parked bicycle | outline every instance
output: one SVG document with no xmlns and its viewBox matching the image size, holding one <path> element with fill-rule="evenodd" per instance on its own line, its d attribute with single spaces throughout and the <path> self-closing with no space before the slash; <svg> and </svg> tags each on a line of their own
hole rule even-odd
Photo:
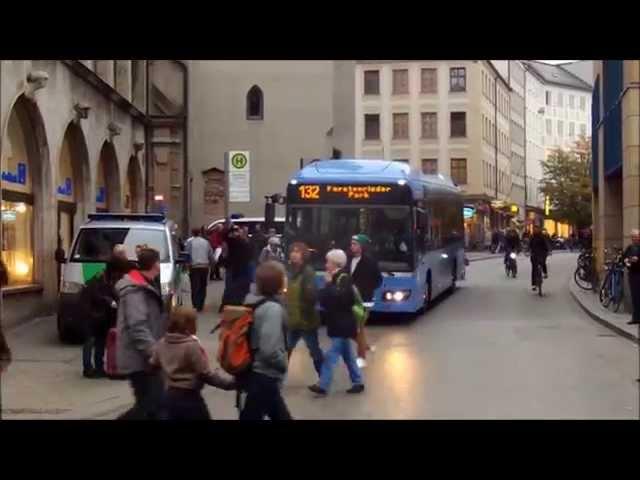
<svg viewBox="0 0 640 480">
<path fill-rule="evenodd" d="M 618 312 L 623 299 L 624 293 L 623 281 L 624 279 L 624 264 L 621 250 L 617 249 L 614 258 L 605 263 L 605 271 L 607 272 L 602 283 L 599 294 L 601 304 L 606 308 L 612 307 L 614 312 Z"/>
<path fill-rule="evenodd" d="M 591 250 L 583 250 L 578 257 L 576 269 L 574 273 L 574 280 L 579 287 L 585 290 L 593 290 L 596 284 L 594 262 L 593 254 Z"/>
</svg>

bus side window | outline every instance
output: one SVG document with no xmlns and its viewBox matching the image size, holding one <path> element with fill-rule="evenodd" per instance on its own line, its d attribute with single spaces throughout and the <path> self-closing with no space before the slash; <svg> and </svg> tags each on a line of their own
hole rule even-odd
<svg viewBox="0 0 640 480">
<path fill-rule="evenodd" d="M 418 232 L 418 236 L 417 240 L 418 246 L 420 252 L 425 252 L 431 250 L 431 235 L 429 221 L 429 216 L 428 212 L 424 209 L 418 208 L 416 211 L 416 217 Z"/>
</svg>

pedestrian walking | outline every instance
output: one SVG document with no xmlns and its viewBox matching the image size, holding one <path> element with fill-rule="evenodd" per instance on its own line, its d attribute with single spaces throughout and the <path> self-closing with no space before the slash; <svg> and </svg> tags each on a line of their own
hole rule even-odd
<svg viewBox="0 0 640 480">
<path fill-rule="evenodd" d="M 241 305 L 249 292 L 251 283 L 251 249 L 248 241 L 243 236 L 241 229 L 236 225 L 232 225 L 226 238 L 227 251 L 224 263 L 226 268 L 225 289 L 220 307 L 220 313 L 225 305 Z"/>
<path fill-rule="evenodd" d="M 628 278 L 632 302 L 633 311 L 632 318 L 628 323 L 629 325 L 640 324 L 640 230 L 634 228 L 631 232 L 631 237 L 632 243 L 624 250 L 623 257 L 628 273 Z"/>
<path fill-rule="evenodd" d="M 210 274 L 210 280 L 217 281 L 223 280 L 220 272 L 221 264 L 220 259 L 223 245 L 224 241 L 222 234 L 223 228 L 224 228 L 222 224 L 218 224 L 213 227 L 213 229 L 209 237 L 209 242 L 214 252 L 214 256 L 215 262 Z"/>
<path fill-rule="evenodd" d="M 3 332 L 2 324 L 0 315 L 0 374 L 6 371 L 12 360 L 12 354 Z M 8 271 L 6 265 L 2 259 L 0 259 L 0 287 L 5 287 L 8 283 L 9 280 L 8 275 Z M 0 407 L 0 418 L 1 416 L 1 405 Z"/>
<path fill-rule="evenodd" d="M 357 288 L 364 303 L 369 303 L 373 302 L 374 293 L 382 284 L 383 278 L 377 263 L 365 250 L 371 242 L 368 236 L 364 234 L 359 234 L 352 237 L 350 250 L 352 255 L 348 263 L 347 269 L 352 279 L 353 283 Z M 371 349 L 366 339 L 365 332 L 365 323 L 369 313 L 367 308 L 363 324 L 358 326 L 358 331 L 356 339 L 357 343 L 358 364 L 361 368 L 366 366 L 366 352 Z"/>
<path fill-rule="evenodd" d="M 211 370 L 206 352 L 196 336 L 197 315 L 195 310 L 184 307 L 178 307 L 171 312 L 168 326 L 167 333 L 155 346 L 150 362 L 153 367 L 160 368 L 165 375 L 167 386 L 167 395 L 166 399 L 167 415 L 168 420 L 210 420 L 211 416 L 208 408 L 202 396 L 201 392 L 205 384 L 225 390 L 234 390 L 236 386 L 235 379 L 217 370 Z"/>
<path fill-rule="evenodd" d="M 284 288 L 285 280 L 285 270 L 282 264 L 275 262 L 266 262 L 259 266 L 256 273 L 256 294 L 248 294 L 245 304 L 254 309 L 249 341 L 253 357 L 251 367 L 242 382 L 247 395 L 240 414 L 240 420 L 263 420 L 265 416 L 272 420 L 292 420 L 290 412 L 282 396 L 281 390 L 288 368 L 288 355 L 286 339 L 286 310 L 280 303 L 278 298 Z"/>
<path fill-rule="evenodd" d="M 206 299 L 207 290 L 209 275 L 209 270 L 215 263 L 215 259 L 213 250 L 208 240 L 203 237 L 200 229 L 193 228 L 192 233 L 193 237 L 187 246 L 187 253 L 190 259 L 189 270 L 189 276 L 191 287 L 191 298 L 193 307 L 199 312 L 203 311 Z"/>
<path fill-rule="evenodd" d="M 356 361 L 356 357 L 350 341 L 357 336 L 357 325 L 353 310 L 356 300 L 353 284 L 349 274 L 345 269 L 347 262 L 347 257 L 344 251 L 336 249 L 328 252 L 326 256 L 326 285 L 319 293 L 319 301 L 326 314 L 327 333 L 331 341 L 331 346 L 325 354 L 319 383 L 308 388 L 314 393 L 323 396 L 327 394 L 332 382 L 334 369 L 340 357 L 342 357 L 350 376 L 352 387 L 346 392 L 352 394 L 362 393 L 365 389 L 361 372 Z"/>
<path fill-rule="evenodd" d="M 255 258 L 256 263 L 259 263 L 259 257 L 263 250 L 268 244 L 268 239 L 263 230 L 262 224 L 256 224 L 255 231 L 251 237 L 251 241 L 255 254 Z"/>
<path fill-rule="evenodd" d="M 316 309 L 317 293 L 315 281 L 315 270 L 309 265 L 310 251 L 306 244 L 297 241 L 290 246 L 288 280 L 286 296 L 288 323 L 288 353 L 290 357 L 300 339 L 304 341 L 311 357 L 316 373 L 320 376 L 324 356 L 319 344 L 318 331 L 321 321 Z"/>
<path fill-rule="evenodd" d="M 115 326 L 117 318 L 118 298 L 115 285 L 132 269 L 127 259 L 122 257 L 119 250 L 114 249 L 114 252 L 104 271 L 89 280 L 81 293 L 80 305 L 84 308 L 85 324 L 85 340 L 82 351 L 83 377 L 88 378 L 106 378 L 107 374 L 104 367 L 104 360 L 108 331 Z"/>
<path fill-rule="evenodd" d="M 117 323 L 118 340 L 117 351 L 118 372 L 128 376 L 136 402 L 132 408 L 118 418 L 126 420 L 150 420 L 163 418 L 165 387 L 163 378 L 161 373 L 153 370 L 149 362 L 156 342 L 165 335 L 167 327 L 167 317 L 162 299 L 161 291 L 157 287 L 155 280 L 160 274 L 160 256 L 157 250 L 149 248 L 141 248 L 137 259 L 139 268 L 131 271 L 116 284 L 119 300 Z"/>
<path fill-rule="evenodd" d="M 271 236 L 268 241 L 268 245 L 264 247 L 260 254 L 258 261 L 259 264 L 269 261 L 276 261 L 281 263 L 285 262 L 283 248 L 282 250 L 280 239 L 276 236 Z"/>
</svg>

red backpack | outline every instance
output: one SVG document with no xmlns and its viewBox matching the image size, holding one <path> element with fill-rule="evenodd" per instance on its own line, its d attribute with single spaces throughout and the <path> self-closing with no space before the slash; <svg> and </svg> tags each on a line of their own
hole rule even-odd
<svg viewBox="0 0 640 480">
<path fill-rule="evenodd" d="M 220 328 L 217 358 L 223 370 L 232 375 L 238 375 L 247 372 L 251 366 L 253 359 L 250 342 L 250 335 L 251 329 L 254 319 L 254 311 L 267 300 L 264 300 L 252 306 L 236 306 L 228 305 L 224 307 L 222 314 L 222 319 L 212 332 L 213 333 Z"/>
</svg>

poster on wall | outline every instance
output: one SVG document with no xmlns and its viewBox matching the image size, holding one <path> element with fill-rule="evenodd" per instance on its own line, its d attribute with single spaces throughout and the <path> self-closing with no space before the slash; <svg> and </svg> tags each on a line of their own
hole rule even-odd
<svg viewBox="0 0 640 480">
<path fill-rule="evenodd" d="M 226 156 L 226 170 L 228 177 L 228 196 L 229 202 L 242 203 L 246 203 L 251 201 L 251 188 L 250 165 L 250 151 L 229 151 Z"/>
</svg>

